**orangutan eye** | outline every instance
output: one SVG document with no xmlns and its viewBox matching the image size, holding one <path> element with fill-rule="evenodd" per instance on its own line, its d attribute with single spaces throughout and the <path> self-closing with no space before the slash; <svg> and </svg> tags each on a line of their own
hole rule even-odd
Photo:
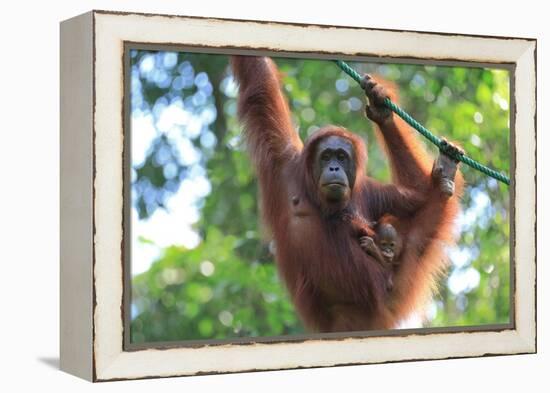
<svg viewBox="0 0 550 393">
<path fill-rule="evenodd" d="M 343 152 L 339 152 L 337 156 L 337 158 L 339 161 L 343 161 L 347 158 L 345 154 Z"/>
</svg>

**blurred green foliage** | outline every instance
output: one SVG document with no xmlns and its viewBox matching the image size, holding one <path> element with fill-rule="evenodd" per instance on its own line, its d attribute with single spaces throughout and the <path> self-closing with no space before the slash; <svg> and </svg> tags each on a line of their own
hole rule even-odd
<svg viewBox="0 0 550 393">
<path fill-rule="evenodd" d="M 241 128 L 236 118 L 236 88 L 229 69 L 227 56 L 133 50 L 132 55 L 132 118 L 149 115 L 157 132 L 145 148 L 143 160 L 132 161 L 132 201 L 138 219 L 145 224 L 153 219 L 175 194 L 189 192 L 181 184 L 198 173 L 209 181 L 209 191 L 191 206 L 200 214 L 192 228 L 200 236 L 197 244 L 187 248 L 178 243 L 157 248 L 157 254 L 149 269 L 132 277 L 131 341 L 135 343 L 145 342 L 301 334 L 303 329 L 277 273 L 269 246 L 269 236 L 260 223 L 256 180 L 240 136 Z M 459 143 L 473 159 L 508 173 L 510 160 L 509 119 L 509 74 L 505 70 L 462 67 L 350 63 L 359 72 L 376 74 L 396 84 L 400 93 L 400 105 L 433 132 Z M 463 200 L 463 212 L 458 226 L 459 238 L 457 246 L 449 250 L 451 265 L 447 277 L 441 282 L 440 291 L 426 312 L 423 326 L 453 326 L 507 323 L 510 315 L 509 194 L 508 187 L 467 167 L 462 167 L 467 184 Z M 376 140 L 371 123 L 364 116 L 364 95 L 360 88 L 330 61 L 306 60 L 280 58 L 276 61 L 282 73 L 283 88 L 291 106 L 294 121 L 303 139 L 324 124 L 338 124 L 358 133 L 367 143 L 369 156 L 368 173 L 379 180 L 390 181 L 387 161 Z M 168 126 L 163 115 L 173 105 L 188 115 Z M 133 228 L 138 245 L 157 245 L 159 239 L 145 237 Z M 188 143 L 196 158 L 191 161 L 182 146 Z M 138 130 L 132 129 L 132 138 L 139 138 Z M 436 156 L 433 145 L 425 146 Z"/>
</svg>

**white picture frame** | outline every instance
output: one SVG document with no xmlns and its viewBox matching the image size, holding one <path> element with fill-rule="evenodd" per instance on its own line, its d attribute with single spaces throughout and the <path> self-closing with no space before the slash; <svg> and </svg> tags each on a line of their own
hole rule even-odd
<svg viewBox="0 0 550 393">
<path fill-rule="evenodd" d="M 92 11 L 63 22 L 61 26 L 61 327 L 60 337 L 61 369 L 90 381 L 99 381 L 313 367 L 528 353 L 536 351 L 536 39 L 489 37 L 343 27 L 216 19 L 179 16 Z M 459 329 L 421 333 L 416 332 L 358 337 L 319 335 L 294 341 L 231 343 L 163 348 L 126 348 L 124 338 L 124 288 L 126 278 L 124 268 L 124 117 L 124 50 L 127 43 L 139 43 L 156 46 L 208 48 L 219 53 L 251 50 L 283 52 L 309 56 L 330 54 L 340 58 L 361 57 L 415 62 L 428 60 L 438 64 L 461 62 L 511 65 L 514 97 L 512 150 L 514 156 L 511 175 L 513 267 L 513 322 L 505 328 L 478 330 Z"/>
</svg>

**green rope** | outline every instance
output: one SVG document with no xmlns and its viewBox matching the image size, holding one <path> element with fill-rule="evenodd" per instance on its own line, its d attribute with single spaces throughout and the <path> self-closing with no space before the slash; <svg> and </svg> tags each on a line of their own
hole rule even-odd
<svg viewBox="0 0 550 393">
<path fill-rule="evenodd" d="M 479 163 L 463 154 L 456 154 L 455 150 L 451 148 L 445 141 L 432 133 L 413 118 L 406 112 L 394 103 L 387 97 L 384 102 L 385 105 L 399 116 L 407 123 L 440 149 L 444 153 L 461 162 L 509 186 L 510 181 L 507 176 Z M 346 63 L 339 60 L 335 60 L 336 64 L 347 74 L 359 84 L 361 85 L 362 77 L 352 68 Z"/>
</svg>

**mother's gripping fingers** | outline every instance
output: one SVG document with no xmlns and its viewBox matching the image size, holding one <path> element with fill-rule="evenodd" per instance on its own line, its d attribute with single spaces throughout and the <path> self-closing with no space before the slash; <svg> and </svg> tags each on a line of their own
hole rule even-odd
<svg viewBox="0 0 550 393">
<path fill-rule="evenodd" d="M 364 90 L 371 89 L 372 87 L 372 77 L 368 74 L 364 74 L 362 79 L 360 83 L 360 85 Z"/>
<path fill-rule="evenodd" d="M 372 89 L 371 94 L 375 104 L 379 106 L 383 106 L 385 102 L 385 101 L 388 97 L 387 91 L 385 87 L 379 84 L 375 84 L 375 85 Z"/>
<path fill-rule="evenodd" d="M 441 178 L 440 188 L 441 192 L 448 197 L 450 197 L 454 194 L 455 190 L 455 182 L 449 179 L 443 178 L 442 180 Z"/>
</svg>

